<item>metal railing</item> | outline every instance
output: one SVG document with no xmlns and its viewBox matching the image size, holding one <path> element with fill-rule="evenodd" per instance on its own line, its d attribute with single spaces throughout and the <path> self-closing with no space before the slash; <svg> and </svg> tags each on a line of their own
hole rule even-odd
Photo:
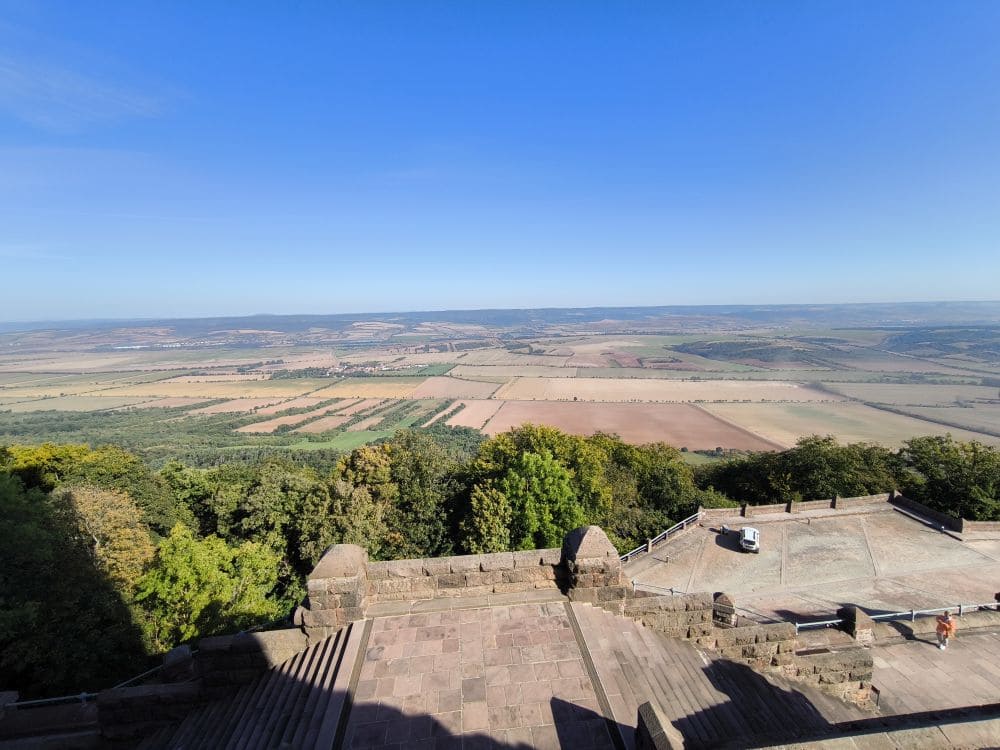
<svg viewBox="0 0 1000 750">
<path fill-rule="evenodd" d="M 664 587 L 633 581 L 632 582 L 634 589 L 640 591 L 644 591 L 655 594 L 666 595 L 685 595 L 687 592 L 681 590 L 673 587 Z"/>
<path fill-rule="evenodd" d="M 621 556 L 620 559 L 623 564 L 652 551 L 657 546 L 668 540 L 671 536 L 684 530 L 689 526 L 699 521 L 702 515 L 702 511 L 699 511 L 678 523 L 651 539 L 642 545 Z"/>
<path fill-rule="evenodd" d="M 6 707 L 17 709 L 30 708 L 76 702 L 85 703 L 96 699 L 99 693 L 83 692 L 79 694 L 54 697 L 50 698 L 21 701 L 6 704 Z M 109 688 L 112 690 L 124 688 L 158 673 L 163 670 L 165 665 L 161 664 L 133 677 L 127 679 Z M 191 652 L 192 658 L 199 652 L 195 650 Z"/>
<path fill-rule="evenodd" d="M 918 610 L 914 609 L 896 612 L 884 613 L 868 616 L 875 621 L 908 620 L 912 622 L 919 617 L 931 616 L 945 611 L 956 612 L 959 617 L 968 612 L 985 610 L 990 611 L 1000 611 L 1000 603 L 994 602 L 979 604 L 958 604 L 945 607 Z M 842 624 L 846 621 L 841 618 L 807 622 L 794 622 L 796 630 L 836 626 Z"/>
</svg>

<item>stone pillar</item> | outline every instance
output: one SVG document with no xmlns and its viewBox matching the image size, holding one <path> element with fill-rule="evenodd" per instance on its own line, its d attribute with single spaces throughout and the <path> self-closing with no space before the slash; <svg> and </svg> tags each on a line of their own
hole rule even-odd
<svg viewBox="0 0 1000 750">
<path fill-rule="evenodd" d="M 350 622 L 364 619 L 369 595 L 369 585 L 367 573 L 368 556 L 366 550 L 358 545 L 333 545 L 327 550 L 307 580 L 307 605 L 296 609 L 294 623 L 302 626 L 311 641 L 328 637 Z"/>
<path fill-rule="evenodd" d="M 561 564 L 567 572 L 567 594 L 571 600 L 590 602 L 610 610 L 623 611 L 625 598 L 632 587 L 624 576 L 618 552 L 608 539 L 604 531 L 599 526 L 585 526 L 572 531 L 565 537 L 561 553 Z"/>
<path fill-rule="evenodd" d="M 713 595 L 713 620 L 714 624 L 724 627 L 736 627 L 738 618 L 736 612 L 734 599 L 729 595 L 722 592 L 718 592 Z"/>
<path fill-rule="evenodd" d="M 864 611 L 854 606 L 838 609 L 838 617 L 844 621 L 842 628 L 856 640 L 860 645 L 870 646 L 875 642 L 874 621 Z"/>
</svg>

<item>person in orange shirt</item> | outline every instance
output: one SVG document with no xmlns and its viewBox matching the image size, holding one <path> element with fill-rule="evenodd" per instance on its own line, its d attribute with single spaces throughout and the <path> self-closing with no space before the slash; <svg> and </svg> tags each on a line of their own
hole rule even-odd
<svg viewBox="0 0 1000 750">
<path fill-rule="evenodd" d="M 948 644 L 948 640 L 955 635 L 956 628 L 956 624 L 949 611 L 945 611 L 943 615 L 938 616 L 936 630 L 940 650 L 946 649 Z"/>
</svg>

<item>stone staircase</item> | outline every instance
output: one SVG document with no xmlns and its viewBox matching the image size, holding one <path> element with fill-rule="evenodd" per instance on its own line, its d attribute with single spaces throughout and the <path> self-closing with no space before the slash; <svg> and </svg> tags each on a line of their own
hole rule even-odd
<svg viewBox="0 0 1000 750">
<path fill-rule="evenodd" d="M 345 713 L 350 683 L 363 641 L 364 622 L 357 622 L 316 643 L 244 686 L 232 697 L 216 701 L 188 715 L 179 726 L 167 728 L 148 738 L 139 747 L 143 750 L 250 750 L 279 747 L 306 750 L 332 748 Z"/>
<path fill-rule="evenodd" d="M 685 641 L 665 637 L 636 622 L 583 603 L 571 605 L 624 743 L 629 750 L 635 747 L 635 728 L 638 705 L 651 700 L 684 736 L 685 748 L 751 747 L 820 736 L 831 731 L 834 724 L 868 717 L 862 711 L 819 691 L 790 683 L 777 676 L 763 675 L 740 663 L 710 657 Z"/>
</svg>

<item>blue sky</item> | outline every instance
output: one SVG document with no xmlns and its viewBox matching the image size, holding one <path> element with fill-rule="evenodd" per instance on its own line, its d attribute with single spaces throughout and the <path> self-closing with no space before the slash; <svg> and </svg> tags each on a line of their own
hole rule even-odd
<svg viewBox="0 0 1000 750">
<path fill-rule="evenodd" d="M 0 1 L 0 320 L 345 312 L 496 307 L 835 302 L 1000 298 L 1000 2 L 432 2 L 54 2 Z"/>
</svg>

